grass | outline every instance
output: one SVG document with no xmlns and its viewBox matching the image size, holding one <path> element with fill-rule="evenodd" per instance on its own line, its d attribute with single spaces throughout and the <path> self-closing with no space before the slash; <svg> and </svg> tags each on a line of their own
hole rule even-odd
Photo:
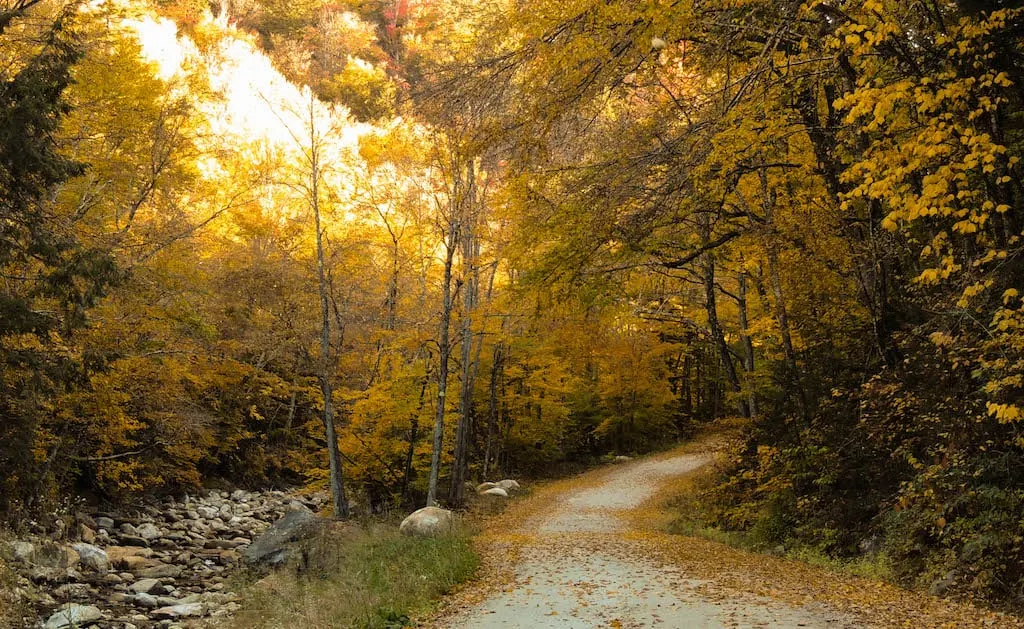
<svg viewBox="0 0 1024 629">
<path fill-rule="evenodd" d="M 258 581 L 248 583 L 243 590 L 242 610 L 234 620 L 233 628 L 344 628 L 391 629 L 407 626 L 411 618 L 430 610 L 440 597 L 474 575 L 479 561 L 471 547 L 469 535 L 463 530 L 437 539 L 412 538 L 399 535 L 396 524 L 373 523 L 355 526 L 328 534 L 309 546 L 307 568 L 301 572 L 293 568 L 280 570 Z"/>
</svg>

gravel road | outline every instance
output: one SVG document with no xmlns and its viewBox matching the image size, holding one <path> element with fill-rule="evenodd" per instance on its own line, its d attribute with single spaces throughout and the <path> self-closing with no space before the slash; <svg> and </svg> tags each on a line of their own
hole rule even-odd
<svg viewBox="0 0 1024 629">
<path fill-rule="evenodd" d="M 640 460 L 621 464 L 588 487 L 567 491 L 550 501 L 551 508 L 527 520 L 518 532 L 526 540 L 520 549 L 513 584 L 444 620 L 440 626 L 484 628 L 556 628 L 629 627 L 708 628 L 787 627 L 833 628 L 854 626 L 840 615 L 819 605 L 793 608 L 766 598 L 733 593 L 724 595 L 707 581 L 696 580 L 646 555 L 627 515 L 655 495 L 664 484 L 711 461 L 707 456 L 687 454 L 654 460 Z"/>
</svg>

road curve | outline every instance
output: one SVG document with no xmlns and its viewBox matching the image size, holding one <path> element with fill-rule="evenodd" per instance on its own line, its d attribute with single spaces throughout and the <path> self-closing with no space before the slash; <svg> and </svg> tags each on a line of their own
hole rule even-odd
<svg viewBox="0 0 1024 629">
<path fill-rule="evenodd" d="M 527 518 L 513 533 L 519 541 L 511 581 L 435 622 L 437 627 L 564 629 L 603 627 L 729 628 L 778 627 L 836 628 L 856 626 L 842 615 L 821 605 L 792 606 L 768 598 L 732 592 L 725 596 L 707 580 L 693 578 L 672 564 L 651 556 L 631 515 L 667 483 L 712 461 L 710 455 L 676 454 L 660 458 L 627 462 L 597 475 L 593 482 L 559 490 L 546 500 L 546 509 Z"/>
</svg>

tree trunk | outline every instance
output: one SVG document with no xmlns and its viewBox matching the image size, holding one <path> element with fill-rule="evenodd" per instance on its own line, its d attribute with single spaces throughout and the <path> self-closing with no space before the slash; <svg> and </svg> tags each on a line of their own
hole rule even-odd
<svg viewBox="0 0 1024 629">
<path fill-rule="evenodd" d="M 453 506 L 461 506 L 464 500 L 464 485 L 468 467 L 468 440 L 472 409 L 472 398 L 474 374 L 473 355 L 472 313 L 476 305 L 477 285 L 474 271 L 475 257 L 475 231 L 474 220 L 476 207 L 475 180 L 475 172 L 473 162 L 469 161 L 467 168 L 466 193 L 463 206 L 462 257 L 464 283 L 461 349 L 462 369 L 460 400 L 460 415 L 456 431 L 454 455 L 449 500 Z"/>
<path fill-rule="evenodd" d="M 494 346 L 489 388 L 489 403 L 488 424 L 483 466 L 483 480 L 486 480 L 490 470 L 492 451 L 497 430 L 498 414 L 498 405 L 497 386 L 503 358 L 503 344 L 499 342 Z"/>
<path fill-rule="evenodd" d="M 335 427 L 332 395 L 330 345 L 330 305 L 328 291 L 319 199 L 319 148 L 315 132 L 312 104 L 310 110 L 311 149 L 310 153 L 311 173 L 310 200 L 315 220 L 318 282 L 322 321 L 320 343 L 321 347 L 320 366 L 320 379 L 323 398 L 323 414 L 329 459 L 330 483 L 334 516 L 340 518 L 348 518 L 349 512 L 345 491 L 342 465 Z"/>
<path fill-rule="evenodd" d="M 802 384 L 796 354 L 793 343 L 785 300 L 778 269 L 778 257 L 773 247 L 769 245 L 767 254 L 769 265 L 769 276 L 773 296 L 775 317 L 780 329 L 780 335 L 784 352 L 785 365 L 792 385 L 795 389 L 797 409 L 804 424 L 808 425 L 810 421 L 806 396 Z"/>
<path fill-rule="evenodd" d="M 749 330 L 747 299 L 747 272 L 741 271 L 738 277 L 738 299 L 739 321 L 741 329 L 741 338 L 744 349 L 744 357 L 743 366 L 748 378 L 748 387 L 755 368 L 755 360 L 752 339 Z M 758 415 L 756 395 L 752 390 L 748 397 L 748 407 L 751 418 Z"/>
<path fill-rule="evenodd" d="M 713 251 L 709 250 L 702 254 L 703 278 L 705 297 L 705 306 L 709 331 L 719 355 L 720 362 L 732 391 L 736 393 L 741 392 L 741 386 L 737 371 L 734 363 L 718 317 L 716 298 L 715 275 L 715 259 Z M 739 399 L 737 403 L 739 413 L 745 417 L 749 417 L 749 411 L 745 400 Z M 710 236 L 706 218 L 702 225 L 702 237 L 706 242 Z"/>
<path fill-rule="evenodd" d="M 437 502 L 437 488 L 440 470 L 442 452 L 448 378 L 448 368 L 451 348 L 449 340 L 452 305 L 452 270 L 455 251 L 459 241 L 459 191 L 458 174 L 453 185 L 453 193 L 449 200 L 450 218 L 446 243 L 446 254 L 442 287 L 442 307 L 439 340 L 439 360 L 437 405 L 435 419 L 431 465 L 428 482 L 427 506 L 435 506 Z"/>
</svg>

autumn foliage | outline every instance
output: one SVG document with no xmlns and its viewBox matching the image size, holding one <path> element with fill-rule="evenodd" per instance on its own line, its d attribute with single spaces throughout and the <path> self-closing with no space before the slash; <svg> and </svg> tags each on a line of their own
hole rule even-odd
<svg viewBox="0 0 1024 629">
<path fill-rule="evenodd" d="M 332 429 L 353 504 L 368 512 L 407 508 L 432 497 L 459 506 L 468 483 L 510 475 L 539 475 L 670 444 L 702 422 L 727 415 L 746 418 L 745 443 L 705 496 L 710 524 L 754 535 L 766 546 L 803 545 L 840 557 L 883 551 L 904 584 L 933 585 L 1019 606 L 1024 585 L 1024 440 L 1024 334 L 1021 43 L 1024 14 L 1014 3 L 851 1 L 769 2 L 343 2 L 250 0 L 214 6 L 182 0 L 78 6 L 19 0 L 0 10 L 0 48 L 11 53 L 0 73 L 0 516 L 49 515 L 70 496 L 117 501 L 155 493 L 191 491 L 218 478 L 246 486 L 327 484 Z"/>
</svg>

